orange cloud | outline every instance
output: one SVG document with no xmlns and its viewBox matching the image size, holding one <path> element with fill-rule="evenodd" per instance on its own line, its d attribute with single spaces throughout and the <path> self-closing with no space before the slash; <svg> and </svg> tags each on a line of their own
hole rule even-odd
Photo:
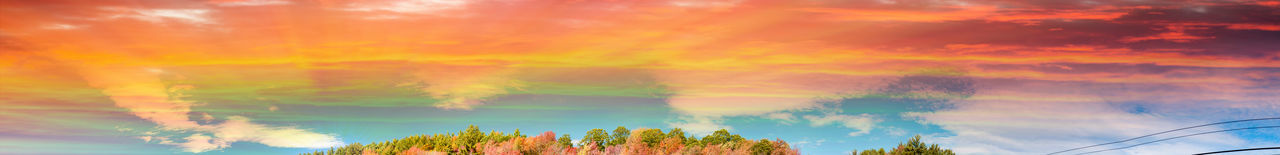
<svg viewBox="0 0 1280 155">
<path fill-rule="evenodd" d="M 1190 42 L 1196 40 L 1209 39 L 1213 38 L 1212 36 L 1208 37 L 1202 36 L 1195 36 L 1187 34 L 1186 33 L 1187 30 L 1200 30 L 1208 28 L 1190 26 L 1184 25 L 1169 25 L 1164 27 L 1167 32 L 1157 34 L 1152 36 L 1132 37 L 1127 38 L 1120 40 L 1123 42 L 1135 42 L 1151 40 L 1163 40 L 1173 42 L 1181 43 L 1185 43 Z"/>
<path fill-rule="evenodd" d="M 1275 31 L 1280 31 L 1280 25 L 1272 25 L 1252 24 L 1231 24 L 1226 26 L 1228 29 L 1245 30 L 1256 30 Z"/>
<path fill-rule="evenodd" d="M 174 98 L 181 98 L 179 91 L 191 88 L 187 86 L 179 86 L 171 87 L 163 85 L 157 77 L 156 73 L 137 68 L 131 69 L 94 68 L 81 71 L 90 86 L 101 88 L 103 93 L 109 96 L 117 106 L 128 109 L 133 114 L 146 120 L 152 121 L 169 130 L 187 130 L 201 127 L 196 122 L 189 119 L 188 113 L 194 103 Z M 172 94 L 180 96 L 170 96 Z"/>
<path fill-rule="evenodd" d="M 936 22 L 970 20 L 978 20 L 1012 22 L 1032 24 L 1037 23 L 1041 20 L 1063 19 L 1068 20 L 1112 20 L 1127 14 L 1129 10 L 1143 7 L 1124 8 L 1108 6 L 1093 9 L 1077 10 L 1020 9 L 1006 9 L 994 6 L 975 5 L 977 6 L 957 6 L 944 8 L 937 10 L 891 10 L 857 9 L 819 8 L 803 8 L 798 10 L 805 12 L 821 13 L 835 16 L 836 20 L 857 21 L 897 21 L 920 22 Z"/>
<path fill-rule="evenodd" d="M 798 11 L 827 14 L 835 16 L 836 20 L 857 21 L 899 21 L 922 22 L 935 22 L 977 19 L 995 14 L 998 8 L 994 6 L 975 6 L 971 7 L 957 7 L 947 8 L 941 11 L 900 10 L 863 10 L 849 9 L 827 8 L 806 8 L 798 9 Z"/>
</svg>

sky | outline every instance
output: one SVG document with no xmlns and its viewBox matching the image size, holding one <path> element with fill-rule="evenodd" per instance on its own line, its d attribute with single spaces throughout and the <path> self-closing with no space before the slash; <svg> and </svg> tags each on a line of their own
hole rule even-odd
<svg viewBox="0 0 1280 155">
<path fill-rule="evenodd" d="M 356 1 L 326 0 L 93 0 L 0 0 L 0 145 L 0 154 L 292 154 L 354 143 L 366 143 L 422 134 L 454 132 L 474 124 L 485 130 L 568 133 L 576 139 L 591 128 L 679 128 L 697 135 L 725 128 L 750 139 L 780 138 L 806 154 L 842 154 L 854 149 L 892 147 L 916 134 L 962 154 L 1044 154 L 1069 148 L 1109 142 L 1177 128 L 1238 119 L 1280 117 L 1280 1 L 1228 0 L 809 0 L 787 1 L 729 0 L 565 0 L 378 0 Z M 1280 129 L 1272 128 L 1206 134 L 1097 154 L 1184 154 L 1280 145 Z M 1154 136 L 1150 140 L 1209 131 L 1280 124 L 1280 119 L 1209 126 Z M 1088 149 L 1084 151 L 1135 145 L 1137 141 Z"/>
</svg>

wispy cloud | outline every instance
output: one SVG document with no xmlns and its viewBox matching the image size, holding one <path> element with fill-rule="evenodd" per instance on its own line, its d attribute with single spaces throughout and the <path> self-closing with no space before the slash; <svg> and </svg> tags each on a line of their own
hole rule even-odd
<svg viewBox="0 0 1280 155">
<path fill-rule="evenodd" d="M 253 142 L 275 147 L 298 148 L 324 148 L 343 145 L 344 143 L 338 139 L 335 135 L 317 133 L 293 127 L 285 126 L 271 126 L 259 124 L 251 122 L 247 117 L 239 116 L 231 116 L 223 123 L 216 125 L 216 129 L 212 131 L 216 142 L 219 142 L 224 147 L 228 147 L 231 142 Z"/>
<path fill-rule="evenodd" d="M 707 135 L 715 131 L 722 129 L 733 130 L 734 128 L 730 126 L 724 125 L 721 117 L 703 116 L 683 116 L 685 117 L 671 122 L 667 122 L 668 125 L 675 128 L 680 128 L 691 134 L 696 135 Z"/>
<path fill-rule="evenodd" d="M 126 18 L 139 20 L 156 23 L 162 23 L 172 21 L 183 23 L 202 25 L 205 24 L 216 24 L 217 22 L 207 16 L 212 11 L 208 9 L 145 9 L 133 8 L 111 7 L 105 7 L 101 9 L 115 13 L 106 17 L 108 19 Z"/>
<path fill-rule="evenodd" d="M 66 24 L 50 24 L 43 27 L 44 29 L 57 30 L 71 30 L 83 28 L 85 26 L 81 26 Z"/>
<path fill-rule="evenodd" d="M 260 6 L 279 5 L 283 5 L 292 4 L 292 1 L 282 0 L 221 0 L 217 1 L 210 1 L 211 4 L 218 6 L 228 7 L 247 6 Z"/>
<path fill-rule="evenodd" d="M 93 86 L 100 88 L 117 106 L 128 109 L 133 115 L 155 123 L 163 130 L 195 133 L 184 138 L 185 142 L 175 142 L 167 141 L 169 136 L 161 135 L 144 135 L 142 139 L 149 142 L 153 139 L 162 139 L 157 143 L 177 146 L 188 152 L 198 153 L 230 147 L 231 143 L 238 142 L 255 142 L 274 147 L 305 148 L 320 148 L 344 145 L 335 135 L 317 133 L 293 127 L 283 126 L 274 126 L 252 123 L 247 117 L 239 116 L 228 116 L 224 122 L 217 124 L 200 124 L 190 119 L 191 108 L 195 103 L 183 99 L 185 90 L 195 88 L 187 85 L 171 86 L 166 85 L 159 79 L 165 72 L 156 72 L 137 67 L 97 68 L 82 68 L 83 77 Z M 206 113 L 201 116 L 207 121 L 214 118 Z"/>
<path fill-rule="evenodd" d="M 945 146 L 956 148 L 957 153 L 978 154 L 1042 154 L 1062 150 L 1064 146 L 1088 146 L 1167 130 L 1196 125 L 1196 123 L 1166 118 L 1160 116 L 1129 113 L 1095 101 L 1091 102 L 1049 102 L 1029 103 L 1007 102 L 978 102 L 962 104 L 957 109 L 920 113 L 909 113 L 905 115 L 922 118 L 926 122 L 937 124 L 957 135 L 937 137 L 943 139 Z M 1231 135 L 1219 133 L 1188 138 L 1184 140 L 1172 141 L 1162 144 L 1139 147 L 1130 150 L 1149 150 L 1135 154 L 1207 152 L 1217 148 L 1244 145 L 1246 142 Z M 1156 137 L 1162 138 L 1195 132 L 1178 132 Z M 1121 145 L 1102 147 L 1111 148 L 1136 143 L 1121 143 Z M 1219 128 L 1209 127 L 1197 131 L 1207 131 Z M 1150 150 L 1162 150 L 1154 153 Z"/>
<path fill-rule="evenodd" d="M 444 109 L 449 109 L 470 110 L 475 106 L 481 105 L 487 98 L 508 93 L 508 89 L 517 89 L 523 85 L 520 81 L 514 80 L 509 78 L 510 70 L 502 67 L 482 66 L 450 65 L 429 65 L 423 67 L 415 74 L 423 86 L 419 89 L 424 93 L 429 94 L 430 97 L 441 100 L 436 103 L 431 103 L 436 107 Z"/>
<path fill-rule="evenodd" d="M 388 1 L 362 2 L 353 3 L 343 10 L 367 12 L 374 11 L 384 11 L 397 13 L 420 14 L 433 14 L 441 11 L 461 9 L 467 5 L 469 1 L 461 0 L 392 0 Z"/>
<path fill-rule="evenodd" d="M 806 115 L 802 117 L 811 122 L 811 126 L 816 127 L 831 125 L 838 125 L 847 128 L 856 130 L 856 131 L 848 133 L 849 136 L 857 136 L 867 134 L 871 132 L 874 126 L 874 124 L 880 121 L 870 114 L 850 115 L 843 115 L 830 113 L 819 115 Z"/>
</svg>

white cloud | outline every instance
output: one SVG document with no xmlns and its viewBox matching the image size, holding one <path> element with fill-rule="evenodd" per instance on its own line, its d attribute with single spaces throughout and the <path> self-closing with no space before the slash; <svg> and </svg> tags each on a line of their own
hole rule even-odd
<svg viewBox="0 0 1280 155">
<path fill-rule="evenodd" d="M 221 148 L 225 147 L 228 144 L 215 144 L 212 137 L 206 136 L 202 134 L 194 134 L 185 138 L 186 142 L 175 144 L 177 145 L 187 152 L 191 152 L 195 153 L 204 152 Z"/>
<path fill-rule="evenodd" d="M 686 116 L 674 122 L 667 122 L 671 127 L 680 128 L 684 131 L 693 135 L 707 135 L 713 132 L 722 129 L 730 130 L 734 129 L 730 126 L 725 125 L 720 122 L 720 118 L 708 117 Z"/>
<path fill-rule="evenodd" d="M 379 15 L 366 16 L 362 18 L 364 19 L 371 20 L 388 20 L 401 19 L 405 16 L 395 15 L 379 14 Z"/>
<path fill-rule="evenodd" d="M 365 3 L 356 3 L 352 4 L 344 10 L 353 11 L 360 11 L 364 12 L 379 11 L 386 11 L 399 13 L 422 14 L 429 14 L 436 13 L 440 11 L 460 9 L 466 5 L 468 1 L 462 0 L 398 0 L 394 1 Z"/>
<path fill-rule="evenodd" d="M 960 104 L 956 109 L 927 113 L 909 113 L 904 115 L 911 117 L 918 117 L 927 122 L 940 125 L 944 129 L 956 134 L 955 136 L 928 138 L 938 140 L 942 145 L 950 147 L 960 154 L 1043 154 L 1061 150 L 1071 146 L 1085 146 L 1130 138 L 1161 131 L 1195 125 L 1202 122 L 1172 120 L 1153 115 L 1134 114 L 1110 107 L 1101 102 L 1063 102 L 1025 103 L 990 101 Z M 1206 152 L 1218 147 L 1242 145 L 1246 142 L 1228 134 L 1209 134 L 1137 147 L 1119 151 L 1102 152 L 1101 154 L 1185 154 L 1193 152 Z M 1174 136 L 1219 129 L 1213 126 L 1191 131 L 1172 133 L 1145 140 L 1152 140 Z M 1137 141 L 1115 145 L 1088 149 L 1077 153 L 1136 144 Z"/>
<path fill-rule="evenodd" d="M 824 143 L 826 142 L 826 139 L 820 139 L 812 141 L 806 138 L 805 140 L 801 140 L 794 143 L 796 146 L 801 147 L 819 147 Z"/>
<path fill-rule="evenodd" d="M 681 7 L 706 8 L 724 8 L 738 6 L 736 5 L 742 1 L 740 0 L 674 0 L 669 2 L 670 4 Z"/>
<path fill-rule="evenodd" d="M 107 17 L 107 19 L 129 18 L 134 19 L 156 23 L 162 23 L 168 21 L 175 21 L 193 24 L 215 24 L 216 22 L 208 18 L 208 13 L 211 11 L 207 9 L 136 9 L 113 7 L 102 8 L 101 9 L 115 12 L 114 14 Z"/>
<path fill-rule="evenodd" d="M 226 122 L 219 124 L 213 133 L 217 141 L 228 143 L 242 141 L 255 142 L 274 147 L 303 148 L 324 148 L 342 145 L 343 143 L 333 135 L 316 133 L 292 127 L 284 126 L 270 126 L 252 123 L 246 117 L 238 116 L 230 116 Z"/>
<path fill-rule="evenodd" d="M 72 25 L 68 24 L 51 24 L 43 27 L 44 29 L 57 30 L 70 30 L 79 29 L 83 27 L 83 26 Z"/>
<path fill-rule="evenodd" d="M 766 118 L 780 121 L 780 123 L 789 125 L 794 122 L 796 122 L 796 117 L 793 115 L 789 113 L 777 112 L 779 113 L 774 113 L 766 114 L 762 117 Z"/>
<path fill-rule="evenodd" d="M 841 125 L 844 127 L 857 130 L 857 131 L 848 133 L 849 136 L 856 136 L 869 133 L 872 129 L 875 123 L 880 122 L 873 116 L 868 114 L 854 115 L 843 115 L 831 113 L 827 113 L 823 115 L 807 115 L 802 117 L 811 122 L 811 126 L 816 127 L 830 125 Z"/>
<path fill-rule="evenodd" d="M 208 10 L 200 9 L 156 9 L 154 10 L 139 10 L 138 13 L 142 15 L 135 17 L 144 20 L 152 21 L 167 20 L 176 20 L 196 24 L 210 24 L 215 23 L 206 17 Z"/>
<path fill-rule="evenodd" d="M 906 136 L 906 134 L 909 133 L 905 130 L 900 128 L 890 127 L 883 127 L 882 129 L 890 135 L 895 136 Z"/>
<path fill-rule="evenodd" d="M 136 138 L 143 140 L 145 142 L 151 142 L 153 138 L 152 136 L 137 136 Z"/>
<path fill-rule="evenodd" d="M 674 122 L 669 122 L 668 125 L 682 128 L 693 133 L 709 133 L 721 129 L 731 129 L 733 127 L 719 123 L 728 117 L 744 116 L 757 117 L 763 117 L 771 119 L 779 119 L 785 124 L 789 124 L 790 120 L 794 120 L 794 116 L 788 116 L 791 114 L 779 113 L 775 112 L 793 109 L 801 109 L 815 106 L 808 98 L 772 97 L 755 97 L 745 96 L 723 97 L 692 97 L 689 95 L 677 95 L 668 99 L 668 103 L 674 110 L 682 113 L 683 117 Z"/>
<path fill-rule="evenodd" d="M 213 3 L 214 5 L 219 6 L 225 7 L 246 6 L 259 6 L 278 5 L 282 5 L 291 4 L 291 2 L 290 1 L 280 0 L 241 0 L 239 1 L 223 2 L 219 2 Z"/>
<path fill-rule="evenodd" d="M 224 123 L 215 125 L 207 125 L 186 132 L 197 132 L 184 138 L 185 142 L 177 143 L 166 140 L 166 137 L 160 136 L 142 136 L 138 138 L 148 142 L 159 140 L 158 144 L 174 145 L 186 152 L 198 153 L 221 149 L 230 147 L 234 142 L 251 142 L 258 143 L 273 147 L 296 148 L 310 148 L 314 149 L 340 146 L 345 144 L 334 135 L 317 133 L 287 126 L 271 126 L 253 123 L 248 118 L 241 116 L 230 116 Z M 206 135 L 206 133 L 211 134 L 213 136 Z"/>
<path fill-rule="evenodd" d="M 668 100 L 668 104 L 675 110 L 688 115 L 697 116 L 707 116 L 711 117 L 728 116 L 762 115 L 774 112 L 788 110 L 809 108 L 817 106 L 809 97 L 769 97 L 747 96 L 713 96 L 707 95 L 703 96 L 695 94 L 687 93 L 673 96 Z M 724 108 L 726 107 L 735 107 L 733 108 Z"/>
<path fill-rule="evenodd" d="M 676 93 L 667 99 L 667 104 L 676 112 L 684 116 L 675 124 L 668 124 L 672 126 L 699 126 L 708 127 L 713 126 L 730 127 L 719 123 L 722 119 L 738 117 L 758 117 L 776 120 L 783 124 L 790 124 L 798 119 L 793 115 L 785 112 L 819 108 L 818 97 L 849 93 L 845 91 L 862 89 L 861 78 L 834 78 L 839 82 L 821 83 L 806 82 L 814 77 L 789 75 L 782 72 L 700 71 L 667 71 L 657 73 L 657 78 L 670 87 L 666 88 Z"/>
</svg>

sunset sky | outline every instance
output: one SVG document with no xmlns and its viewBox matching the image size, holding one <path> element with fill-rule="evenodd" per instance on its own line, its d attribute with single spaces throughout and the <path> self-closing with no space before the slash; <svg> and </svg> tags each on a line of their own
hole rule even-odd
<svg viewBox="0 0 1280 155">
<path fill-rule="evenodd" d="M 293 0 L 0 0 L 0 154 L 294 154 L 332 146 L 388 140 L 412 135 L 453 132 L 474 124 L 485 130 L 568 133 L 578 140 L 591 128 L 680 128 L 697 135 L 724 128 L 752 139 L 785 139 L 804 154 L 840 154 L 855 149 L 892 147 L 915 134 L 962 154 L 1039 154 L 1124 139 L 1176 128 L 1240 119 L 1280 116 L 1280 1 L 1100 0 L 800 0 L 788 1 L 720 0 L 473 0 Z M 1200 135 L 1100 154 L 1185 154 L 1254 147 L 1280 145 L 1280 129 L 1272 128 Z M 1280 124 L 1280 119 L 1206 127 L 1154 137 L 1165 138 L 1199 132 Z"/>
</svg>

